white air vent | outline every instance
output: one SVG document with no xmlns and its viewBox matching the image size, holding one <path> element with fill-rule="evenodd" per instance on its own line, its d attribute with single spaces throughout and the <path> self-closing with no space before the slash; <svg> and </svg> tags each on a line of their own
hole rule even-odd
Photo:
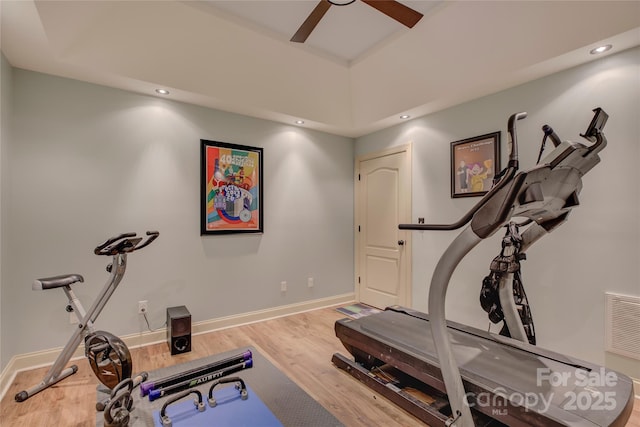
<svg viewBox="0 0 640 427">
<path fill-rule="evenodd" d="M 605 322 L 605 329 L 606 351 L 618 354 L 640 360 L 640 297 L 635 297 L 606 293 Z"/>
</svg>

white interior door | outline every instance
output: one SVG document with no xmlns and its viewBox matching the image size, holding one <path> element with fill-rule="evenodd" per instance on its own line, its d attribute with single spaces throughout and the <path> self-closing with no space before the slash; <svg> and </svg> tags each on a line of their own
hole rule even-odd
<svg viewBox="0 0 640 427">
<path fill-rule="evenodd" d="M 360 302 L 379 308 L 395 305 L 410 306 L 411 293 L 410 256 L 410 235 L 408 231 L 398 229 L 398 224 L 410 222 L 411 210 L 411 172 L 410 168 L 411 160 L 410 146 L 403 146 L 395 149 L 357 160 L 356 192 L 357 256 L 357 294 Z"/>
</svg>

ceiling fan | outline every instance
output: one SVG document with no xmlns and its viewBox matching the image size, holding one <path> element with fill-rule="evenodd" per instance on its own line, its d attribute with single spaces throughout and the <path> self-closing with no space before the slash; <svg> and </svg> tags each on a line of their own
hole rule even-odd
<svg viewBox="0 0 640 427">
<path fill-rule="evenodd" d="M 394 0 L 360 0 L 411 29 L 424 15 Z M 352 4 L 355 0 L 321 0 L 299 28 L 290 41 L 300 43 L 304 43 L 314 29 L 332 5 L 341 6 Z"/>
</svg>

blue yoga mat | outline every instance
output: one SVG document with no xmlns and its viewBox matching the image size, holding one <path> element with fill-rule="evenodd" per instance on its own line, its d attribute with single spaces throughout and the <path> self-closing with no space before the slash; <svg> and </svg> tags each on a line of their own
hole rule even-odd
<svg viewBox="0 0 640 427">
<path fill-rule="evenodd" d="M 269 427 L 274 426 L 297 427 L 344 427 L 338 420 L 275 366 L 255 348 L 249 346 L 221 353 L 204 358 L 170 366 L 149 373 L 149 381 L 154 381 L 231 357 L 248 350 L 252 352 L 253 367 L 232 374 L 242 379 L 250 390 L 248 399 L 243 401 L 239 397 L 240 393 L 235 388 L 233 383 L 219 385 L 213 390 L 219 405 L 211 409 L 206 400 L 211 382 L 201 384 L 196 387 L 204 396 L 206 408 L 204 412 L 197 412 L 193 402 L 195 393 L 169 406 L 167 411 L 170 417 L 174 412 L 173 425 L 179 427 L 232 425 L 223 421 L 216 415 L 229 409 L 233 414 L 233 426 Z M 133 407 L 130 414 L 129 427 L 153 427 L 158 426 L 160 410 L 169 397 L 149 401 L 148 397 L 141 397 L 138 389 L 133 392 Z M 100 385 L 97 390 L 97 400 L 102 401 L 109 396 L 110 392 Z M 104 427 L 104 417 L 102 412 L 96 412 L 96 427 Z M 224 395 L 217 397 L 219 392 L 230 393 L 231 404 L 226 406 L 221 403 L 226 402 Z M 184 415 L 176 412 L 175 408 L 179 411 L 185 411 Z M 184 422 L 183 417 L 188 415 L 188 421 Z M 235 402 L 233 392 L 237 398 Z"/>
<path fill-rule="evenodd" d="M 211 426 L 230 427 L 283 427 L 281 423 L 251 388 L 247 385 L 248 396 L 247 400 L 242 400 L 239 392 L 232 383 L 223 388 L 215 389 L 213 394 L 218 404 L 214 407 L 209 407 L 207 400 L 208 395 L 203 395 L 205 406 L 204 412 L 199 412 L 194 402 L 196 398 L 195 394 L 191 394 L 183 400 L 169 405 L 164 413 L 171 419 L 173 427 L 207 427 Z M 153 416 L 156 427 L 163 427 L 160 418 L 160 411 L 154 411 Z"/>
</svg>

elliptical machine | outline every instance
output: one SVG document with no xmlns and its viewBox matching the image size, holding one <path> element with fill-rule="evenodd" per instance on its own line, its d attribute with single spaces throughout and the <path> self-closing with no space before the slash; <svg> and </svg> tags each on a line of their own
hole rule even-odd
<svg viewBox="0 0 640 427">
<path fill-rule="evenodd" d="M 600 108 L 596 108 L 591 122 L 582 137 L 591 143 L 590 145 L 569 141 L 561 141 L 549 125 L 543 126 L 544 137 L 536 166 L 528 171 L 518 171 L 519 167 L 516 122 L 527 117 L 525 112 L 513 114 L 508 120 L 509 160 L 507 167 L 495 178 L 493 188 L 462 218 L 454 224 L 400 224 L 399 229 L 418 230 L 455 230 L 467 225 L 449 246 L 441 257 L 433 273 L 429 291 L 429 311 L 431 331 L 448 399 L 452 409 L 452 416 L 447 425 L 462 427 L 474 427 L 474 422 L 458 364 L 453 355 L 452 344 L 445 317 L 445 301 L 448 286 L 453 273 L 462 259 L 481 241 L 493 235 L 498 229 L 509 224 L 512 218 L 525 218 L 520 225 L 529 227 L 523 232 L 516 252 L 509 251 L 509 255 L 516 253 L 524 254 L 531 245 L 564 223 L 574 207 L 579 205 L 579 194 L 582 188 L 582 176 L 591 170 L 600 160 L 598 153 L 608 145 L 603 130 L 609 115 Z M 507 329 L 504 334 L 526 343 L 536 339 L 532 329 L 528 334 L 524 326 L 531 318 L 518 309 L 519 302 L 514 299 L 514 280 L 506 275 L 497 279 L 498 285 L 498 299 Z M 550 138 L 555 148 L 546 158 L 541 160 L 546 138 Z M 628 400 L 623 411 L 630 412 Z"/>
<path fill-rule="evenodd" d="M 34 280 L 32 290 L 44 290 L 62 288 L 68 299 L 67 312 L 73 312 L 78 320 L 77 328 L 41 382 L 27 390 L 21 391 L 15 395 L 16 402 L 23 402 L 34 395 L 77 372 L 77 364 L 64 369 L 84 337 L 86 356 L 94 373 L 100 382 L 111 390 L 122 381 L 131 378 L 132 370 L 132 361 L 130 353 L 125 343 L 114 335 L 104 331 L 95 331 L 94 323 L 123 278 L 127 265 L 127 255 L 152 243 L 159 235 L 159 231 L 146 231 L 146 238 L 137 237 L 136 233 L 126 233 L 113 237 L 96 247 L 94 251 L 96 255 L 113 256 L 106 269 L 111 275 L 87 313 L 71 288 L 72 284 L 85 281 L 81 274 L 69 274 Z"/>
</svg>

